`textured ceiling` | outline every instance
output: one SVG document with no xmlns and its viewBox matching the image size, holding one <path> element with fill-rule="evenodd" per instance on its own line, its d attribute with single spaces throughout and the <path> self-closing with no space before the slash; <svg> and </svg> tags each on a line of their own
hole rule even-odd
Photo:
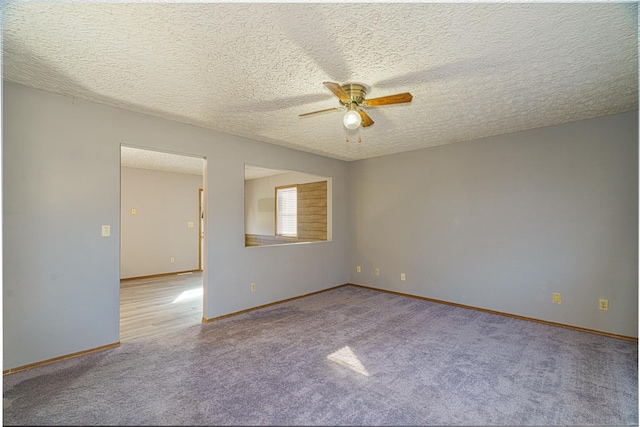
<svg viewBox="0 0 640 427">
<path fill-rule="evenodd" d="M 638 16 L 636 3 L 253 3 L 8 3 L 3 6 L 3 77 L 7 80 L 42 89 L 345 160 L 355 160 L 638 109 Z M 324 81 L 363 83 L 371 87 L 369 98 L 409 91 L 414 95 L 412 103 L 369 108 L 367 112 L 376 124 L 367 128 L 353 134 L 347 144 L 340 111 L 302 117 L 298 114 L 339 106 L 337 98 L 322 85 Z"/>
<path fill-rule="evenodd" d="M 122 146 L 121 149 L 121 167 L 155 170 L 169 172 L 197 175 L 203 176 L 204 163 L 202 158 L 180 155 L 169 153 Z"/>
<path fill-rule="evenodd" d="M 288 173 L 291 171 L 271 169 L 255 166 L 245 164 L 245 180 L 255 179 L 260 178 Z"/>
<path fill-rule="evenodd" d="M 125 146 L 121 146 L 121 166 L 131 168 L 152 170 L 177 173 L 196 175 L 202 176 L 204 167 L 202 158 L 158 151 Z M 245 180 L 260 178 L 292 172 L 287 170 L 279 170 L 266 168 L 250 165 L 245 165 Z"/>
</svg>

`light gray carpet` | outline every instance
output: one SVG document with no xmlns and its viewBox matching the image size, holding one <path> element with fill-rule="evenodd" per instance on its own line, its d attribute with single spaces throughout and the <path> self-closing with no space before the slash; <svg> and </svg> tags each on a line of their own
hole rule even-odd
<svg viewBox="0 0 640 427">
<path fill-rule="evenodd" d="M 434 425 L 638 425 L 638 355 L 636 343 L 349 286 L 198 326 L 162 337 L 125 343 L 121 347 L 3 377 L 4 425 Z"/>
</svg>

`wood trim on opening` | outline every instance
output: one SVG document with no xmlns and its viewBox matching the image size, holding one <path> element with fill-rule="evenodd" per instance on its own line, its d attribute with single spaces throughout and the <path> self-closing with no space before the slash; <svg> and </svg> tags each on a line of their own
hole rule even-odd
<svg viewBox="0 0 640 427">
<path fill-rule="evenodd" d="M 202 203 L 203 195 L 203 190 L 201 187 L 198 192 L 198 231 L 198 265 L 199 271 L 203 271 L 202 260 L 202 249 L 203 244 L 202 239 L 203 239 L 202 235 L 203 231 L 202 229 L 203 221 L 203 213 L 204 215 Z"/>
</svg>

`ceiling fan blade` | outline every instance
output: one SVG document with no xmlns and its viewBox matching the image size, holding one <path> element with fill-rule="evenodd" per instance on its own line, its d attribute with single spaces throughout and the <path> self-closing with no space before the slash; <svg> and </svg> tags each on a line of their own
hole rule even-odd
<svg viewBox="0 0 640 427">
<path fill-rule="evenodd" d="M 412 98 L 412 94 L 408 93 L 403 93 L 382 97 L 365 100 L 365 102 L 361 105 L 365 106 L 370 107 L 393 104 L 404 103 L 411 102 Z"/>
<path fill-rule="evenodd" d="M 351 102 L 351 99 L 347 93 L 345 92 L 340 84 L 332 82 L 323 82 L 323 84 L 337 96 L 341 101 L 346 102 Z"/>
<path fill-rule="evenodd" d="M 346 107 L 340 106 L 342 107 L 336 107 L 328 109 L 311 112 L 298 115 L 301 117 L 319 113 L 321 113 L 330 111 L 341 110 L 345 108 Z"/>
<path fill-rule="evenodd" d="M 374 122 L 367 113 L 360 109 L 358 109 L 358 111 L 362 119 L 361 125 L 362 127 L 366 127 L 370 126 L 374 124 Z"/>
</svg>

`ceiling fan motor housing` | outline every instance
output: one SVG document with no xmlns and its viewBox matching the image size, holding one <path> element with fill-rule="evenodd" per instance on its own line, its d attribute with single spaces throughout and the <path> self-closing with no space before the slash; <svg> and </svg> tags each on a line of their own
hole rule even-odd
<svg viewBox="0 0 640 427">
<path fill-rule="evenodd" d="M 344 91 L 351 99 L 356 105 L 360 105 L 365 99 L 368 88 L 361 84 L 349 83 L 350 84 L 345 84 L 341 86 Z M 346 102 L 341 100 L 340 102 L 345 106 L 351 102 Z"/>
</svg>

